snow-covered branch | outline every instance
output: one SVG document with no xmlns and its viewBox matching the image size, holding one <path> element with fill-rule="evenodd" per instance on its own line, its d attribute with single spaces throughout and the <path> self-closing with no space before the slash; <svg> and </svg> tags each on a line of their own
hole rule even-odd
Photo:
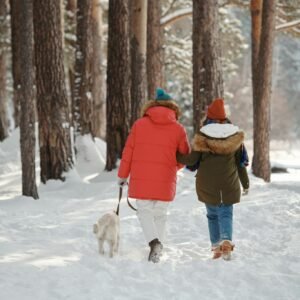
<svg viewBox="0 0 300 300">
<path fill-rule="evenodd" d="M 162 17 L 160 23 L 162 28 L 173 23 L 181 19 L 192 15 L 192 7 L 188 7 L 190 8 L 185 8 L 177 10 L 175 12 L 165 15 L 167 16 Z M 281 31 L 295 27 L 299 25 L 300 23 L 300 19 L 292 21 L 276 26 L 276 31 Z M 103 25 L 103 33 L 107 33 L 107 25 Z"/>
<path fill-rule="evenodd" d="M 293 27 L 300 25 L 300 19 L 296 20 L 289 22 L 276 26 L 276 31 L 281 31 L 292 28 Z"/>
<path fill-rule="evenodd" d="M 180 9 L 174 12 L 169 14 L 162 18 L 160 23 L 162 27 L 164 27 L 173 23 L 179 20 L 180 19 L 184 18 L 184 17 L 192 15 L 192 7 L 188 8 Z"/>
<path fill-rule="evenodd" d="M 161 18 L 161 26 L 164 27 L 173 23 L 181 19 L 192 15 L 192 9 L 191 7 L 189 8 L 180 9 L 172 13 L 165 16 L 166 17 Z M 300 19 L 296 20 L 289 22 L 276 26 L 276 31 L 281 31 L 295 27 L 299 25 L 300 23 Z"/>
</svg>

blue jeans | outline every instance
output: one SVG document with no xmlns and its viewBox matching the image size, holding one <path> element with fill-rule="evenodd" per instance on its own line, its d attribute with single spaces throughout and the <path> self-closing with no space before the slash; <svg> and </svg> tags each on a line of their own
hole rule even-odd
<svg viewBox="0 0 300 300">
<path fill-rule="evenodd" d="M 233 209 L 233 205 L 226 205 L 222 204 L 218 206 L 214 206 L 206 204 L 208 224 L 210 238 L 212 246 L 217 246 L 220 241 L 225 240 L 232 240 L 232 223 Z"/>
</svg>

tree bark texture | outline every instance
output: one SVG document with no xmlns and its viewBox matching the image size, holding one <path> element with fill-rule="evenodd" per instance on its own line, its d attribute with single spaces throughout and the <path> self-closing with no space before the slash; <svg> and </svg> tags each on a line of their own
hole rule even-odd
<svg viewBox="0 0 300 300">
<path fill-rule="evenodd" d="M 75 101 L 75 108 L 74 115 L 76 132 L 80 132 L 81 135 L 90 134 L 94 135 L 92 129 L 93 128 L 92 121 L 93 112 L 92 77 L 91 57 L 92 53 L 91 31 L 90 28 L 91 22 L 92 4 L 92 0 L 80 0 L 77 4 L 77 33 L 76 50 L 75 73 L 74 93 Z"/>
<path fill-rule="evenodd" d="M 103 63 L 102 35 L 102 11 L 100 3 L 100 0 L 92 0 L 92 16 L 91 21 L 92 43 L 92 54 L 91 58 L 92 72 L 92 92 L 94 104 L 93 107 L 93 131 L 95 136 L 104 139 L 105 137 L 105 130 L 106 126 L 105 117 L 105 101 L 104 78 L 104 74 L 102 65 Z"/>
<path fill-rule="evenodd" d="M 6 65 L 6 53 L 4 44 L 0 44 L 0 141 L 4 140 L 8 135 L 8 130 L 7 107 L 7 103 L 6 82 L 6 74 L 7 70 Z M 6 29 L 6 20 L 8 9 L 5 1 L 1 1 L 0 4 L 0 27 L 3 28 L 4 33 Z"/>
<path fill-rule="evenodd" d="M 163 59 L 162 36 L 162 32 L 160 24 L 161 14 L 161 4 L 160 0 L 154 1 L 148 0 L 147 35 L 147 72 L 148 94 L 148 99 L 155 99 L 156 87 L 163 87 Z"/>
<path fill-rule="evenodd" d="M 255 72 L 258 61 L 261 34 L 262 18 L 262 8 L 263 0 L 251 0 L 250 4 L 251 16 L 251 21 L 252 19 L 251 26 L 252 50 L 252 71 L 254 71 Z"/>
<path fill-rule="evenodd" d="M 198 132 L 200 127 L 201 120 L 205 114 L 206 108 L 215 98 L 223 97 L 224 92 L 221 61 L 221 51 L 218 22 L 218 1 L 216 0 L 207 1 L 203 0 L 193 0 L 193 31 L 192 35 L 193 43 L 193 114 L 194 112 L 193 121 L 194 132 Z"/>
<path fill-rule="evenodd" d="M 1 48 L 0 51 L 0 141 L 3 141 L 8 135 L 8 129 L 7 108 L 7 102 L 6 83 L 6 71 L 7 73 L 6 66 L 6 57 L 5 53 L 1 53 Z"/>
<path fill-rule="evenodd" d="M 131 126 L 140 116 L 141 108 L 145 101 L 146 81 L 146 53 L 147 31 L 147 0 L 130 0 L 130 38 L 131 60 Z"/>
<path fill-rule="evenodd" d="M 66 6 L 66 10 L 71 12 L 72 14 L 75 13 L 76 13 L 77 5 L 77 0 L 67 0 Z"/>
<path fill-rule="evenodd" d="M 115 168 L 117 159 L 121 157 L 122 151 L 125 144 L 129 129 L 130 99 L 130 89 L 129 78 L 130 74 L 129 51 L 129 20 L 128 1 L 109 0 L 109 9 L 108 22 L 109 26 L 108 33 L 108 51 L 107 74 L 107 118 L 107 129 L 106 133 L 107 153 L 106 170 L 110 171 Z"/>
<path fill-rule="evenodd" d="M 63 174 L 71 168 L 72 162 L 70 136 L 69 111 L 65 81 L 63 59 L 62 36 L 60 2 L 59 0 L 33 0 L 34 35 L 37 93 L 37 102 L 39 122 L 39 138 L 41 169 L 41 180 L 44 184 L 49 179 L 64 179 Z"/>
<path fill-rule="evenodd" d="M 253 129 L 254 145 L 254 151 L 252 165 L 252 170 L 254 175 L 263 179 L 267 182 L 270 182 L 271 173 L 269 152 L 270 150 L 270 107 L 272 78 L 272 66 L 273 46 L 275 31 L 276 0 L 263 1 L 262 11 L 261 30 L 257 63 L 252 62 L 253 71 L 253 91 L 254 125 Z M 255 41 L 252 34 L 253 48 L 255 50 Z"/>
<path fill-rule="evenodd" d="M 33 21 L 32 0 L 27 0 L 25 1 L 20 1 L 20 11 L 18 23 L 22 24 L 23 31 L 19 39 L 21 57 L 19 58 L 20 66 L 19 66 L 22 71 L 20 81 L 20 86 L 19 90 L 20 94 L 20 104 L 21 108 L 20 113 L 20 141 L 22 168 L 22 194 L 26 196 L 30 196 L 38 200 L 38 195 L 36 183 L 35 160 L 35 116 L 34 93 L 33 87 L 34 83 L 34 67 L 33 60 L 34 56 L 33 47 Z"/>
<path fill-rule="evenodd" d="M 11 38 L 12 60 L 12 65 L 13 87 L 13 95 L 14 113 L 14 117 L 15 127 L 19 127 L 20 117 L 20 90 L 19 90 L 22 73 L 20 68 L 21 64 L 20 62 L 21 56 L 21 46 L 19 42 L 20 41 L 20 37 L 22 33 L 22 27 L 20 15 L 21 13 L 21 2 L 17 0 L 10 0 L 11 16 Z"/>
</svg>

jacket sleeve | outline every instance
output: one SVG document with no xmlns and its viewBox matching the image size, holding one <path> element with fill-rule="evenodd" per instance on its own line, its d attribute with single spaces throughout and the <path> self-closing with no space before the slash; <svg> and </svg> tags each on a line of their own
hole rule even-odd
<svg viewBox="0 0 300 300">
<path fill-rule="evenodd" d="M 118 177 L 121 178 L 128 178 L 131 168 L 132 157 L 135 144 L 135 140 L 136 128 L 135 124 L 134 124 L 127 139 L 125 146 L 122 153 L 122 157 L 120 165 L 118 172 Z"/>
<path fill-rule="evenodd" d="M 245 189 L 249 189 L 249 184 L 250 186 L 249 179 L 246 167 L 241 164 L 241 161 L 242 151 L 240 148 L 236 153 L 236 161 L 237 169 L 239 177 L 241 183 L 243 188 Z"/>
<path fill-rule="evenodd" d="M 190 151 L 190 146 L 189 144 L 187 135 L 185 130 L 182 126 L 182 132 L 181 136 L 177 150 L 177 152 L 178 152 L 182 154 L 188 154 Z M 177 163 L 177 170 L 178 170 L 184 167 L 184 165 L 180 163 Z"/>
<path fill-rule="evenodd" d="M 178 162 L 185 165 L 194 165 L 200 158 L 201 152 L 197 151 L 193 151 L 189 154 L 185 155 L 178 152 L 177 152 L 176 156 L 177 162 Z"/>
</svg>

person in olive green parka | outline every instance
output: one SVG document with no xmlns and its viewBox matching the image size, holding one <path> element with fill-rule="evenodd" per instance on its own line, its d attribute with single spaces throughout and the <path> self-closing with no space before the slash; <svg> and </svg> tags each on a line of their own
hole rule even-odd
<svg viewBox="0 0 300 300">
<path fill-rule="evenodd" d="M 207 211 L 208 224 L 212 249 L 214 253 L 213 259 L 223 256 L 224 259 L 230 259 L 234 244 L 232 242 L 232 224 L 233 204 L 240 202 L 241 192 L 240 181 L 245 194 L 249 188 L 249 180 L 246 168 L 240 163 L 243 149 L 244 133 L 235 126 L 226 118 L 223 99 L 215 99 L 208 108 L 207 118 L 204 122 L 205 125 L 201 127 L 200 132 L 195 135 L 192 148 L 193 150 L 189 155 L 183 155 L 177 152 L 177 161 L 188 166 L 199 164 L 196 176 L 196 190 L 199 200 L 205 203 Z"/>
<path fill-rule="evenodd" d="M 193 151 L 188 155 L 183 155 L 177 152 L 177 161 L 183 164 L 191 166 L 199 161 L 199 167 L 196 176 L 196 189 L 199 201 L 212 205 L 217 206 L 222 203 L 227 204 L 234 204 L 239 202 L 241 194 L 240 181 L 244 190 L 249 189 L 249 181 L 247 171 L 245 167 L 240 166 L 241 157 L 242 151 L 241 147 L 244 137 L 243 132 L 238 132 L 235 134 L 224 139 L 219 139 L 206 136 L 202 133 L 195 135 L 193 142 Z"/>
</svg>

